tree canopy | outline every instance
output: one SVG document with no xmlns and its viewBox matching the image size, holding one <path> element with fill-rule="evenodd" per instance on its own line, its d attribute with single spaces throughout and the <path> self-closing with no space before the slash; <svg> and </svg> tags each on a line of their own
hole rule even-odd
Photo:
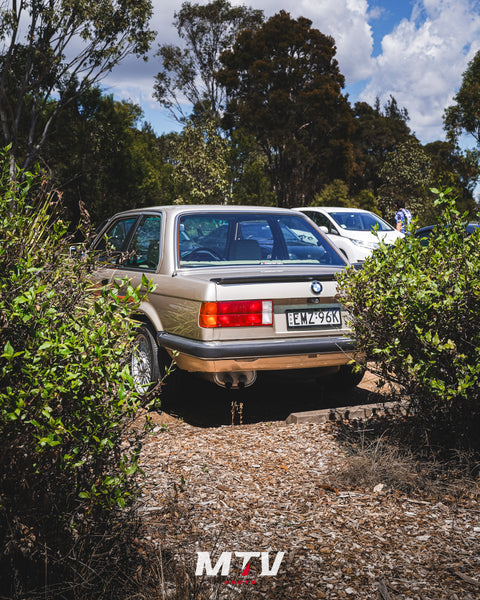
<svg viewBox="0 0 480 600">
<path fill-rule="evenodd" d="M 174 185 L 171 177 L 172 167 L 169 161 L 171 146 L 168 135 L 159 139 L 148 124 L 142 124 L 143 113 L 140 106 L 126 101 L 115 101 L 112 95 L 102 95 L 101 90 L 96 87 L 86 91 L 67 106 L 53 123 L 41 154 L 41 165 L 50 173 L 52 183 L 62 194 L 62 199 L 70 220 L 77 224 L 80 216 L 79 205 L 83 205 L 90 214 L 93 223 L 97 224 L 115 212 L 131 208 L 171 203 L 174 199 Z"/>
<path fill-rule="evenodd" d="M 335 179 L 349 180 L 353 151 L 349 139 L 353 124 L 351 110 L 346 99 L 341 92 L 345 82 L 336 62 L 334 39 L 311 27 L 311 21 L 302 17 L 296 20 L 284 11 L 280 11 L 257 29 L 246 29 L 240 32 L 233 47 L 221 56 L 223 67 L 218 74 L 218 80 L 226 87 L 228 98 L 224 125 L 229 130 L 244 129 L 255 138 L 267 161 L 272 186 L 281 207 L 307 204 L 323 185 Z"/>
<path fill-rule="evenodd" d="M 478 209 L 473 197 L 473 193 L 480 174 L 479 151 L 471 150 L 461 151 L 452 141 L 437 141 L 427 144 L 424 148 L 430 158 L 433 171 L 432 179 L 440 189 L 451 189 L 451 195 L 455 200 L 456 208 L 462 213 L 467 212 L 475 221 Z M 437 220 L 432 217 L 431 222 Z M 435 214 L 439 212 L 435 209 Z"/>
<path fill-rule="evenodd" d="M 414 138 L 407 123 L 409 118 L 406 110 L 399 108 L 395 98 L 391 96 L 382 109 L 378 97 L 374 107 L 365 102 L 357 102 L 354 107 L 354 122 L 355 126 L 352 138 L 354 157 L 353 171 L 351 181 L 352 193 L 357 194 L 364 189 L 376 193 L 381 183 L 379 176 L 379 171 L 389 153 L 394 151 L 400 144 Z"/>
<path fill-rule="evenodd" d="M 473 192 L 478 176 L 478 151 L 460 152 L 456 139 L 462 131 L 479 137 L 480 91 L 480 55 L 470 63 L 454 107 L 447 110 L 445 120 L 451 142 L 421 146 L 408 127 L 408 113 L 391 97 L 383 107 L 360 102 L 352 108 L 343 90 L 345 80 L 338 67 L 334 39 L 313 28 L 311 21 L 302 17 L 294 19 L 284 10 L 264 22 L 262 11 L 241 5 L 232 6 L 229 0 L 214 0 L 205 4 L 183 3 L 174 20 L 181 45 L 161 45 L 158 53 L 163 63 L 154 83 L 157 100 L 172 112 L 184 126 L 182 133 L 157 136 L 150 125 L 142 123 L 142 108 L 129 101 L 117 101 L 97 87 L 102 77 L 131 52 L 143 58 L 154 37 L 147 24 L 152 13 L 152 0 L 28 0 L 20 1 L 3 2 L 0 14 L 0 122 L 3 145 L 9 146 L 11 173 L 16 165 L 24 169 L 38 161 L 61 192 L 73 223 L 80 217 L 79 203 L 86 205 L 94 223 L 123 208 L 184 201 L 223 202 L 288 206 L 306 205 L 325 200 L 368 207 L 387 213 L 394 196 L 408 197 L 420 171 L 408 170 L 408 161 L 420 159 L 418 149 L 426 151 L 418 167 L 430 161 L 436 184 L 454 188 L 460 206 L 474 213 Z M 433 223 L 436 214 L 425 193 L 416 193 L 413 202 L 423 202 Z M 402 145 L 412 142 L 411 155 L 404 164 Z"/>
<path fill-rule="evenodd" d="M 225 203 L 230 194 L 230 171 L 228 158 L 229 150 L 228 142 L 219 133 L 214 120 L 206 114 L 202 116 L 188 120 L 182 133 L 178 135 L 172 147 L 171 160 L 173 164 L 173 178 L 179 197 L 177 201 L 193 204 Z"/>
<path fill-rule="evenodd" d="M 192 108 L 198 113 L 205 109 L 215 116 L 224 104 L 224 90 L 215 77 L 215 72 L 220 68 L 219 55 L 231 46 L 237 33 L 244 28 L 256 28 L 263 20 L 263 12 L 243 6 L 233 6 L 226 0 L 215 0 L 207 5 L 184 2 L 180 11 L 175 14 L 174 26 L 184 44 L 183 48 L 170 44 L 160 45 L 157 55 L 161 58 L 161 69 L 155 78 L 154 95 L 161 105 L 165 107 L 177 121 L 184 122 Z"/>
<path fill-rule="evenodd" d="M 444 127 L 450 139 L 456 141 L 461 133 L 471 134 L 480 145 L 480 50 L 469 64 L 467 69 L 463 74 L 462 84 L 459 91 L 455 97 L 455 104 L 446 109 L 444 115 Z"/>
<path fill-rule="evenodd" d="M 52 123 L 61 110 L 121 61 L 127 54 L 133 53 L 140 57 L 146 54 L 154 35 L 148 28 L 148 22 L 152 14 L 151 0 L 24 0 L 20 2 L 13 0 L 3 3 L 0 12 L 0 121 L 4 145 L 11 144 L 11 164 L 17 161 L 24 169 L 36 159 L 46 139 Z"/>
<path fill-rule="evenodd" d="M 405 201 L 412 214 L 421 218 L 426 209 L 426 200 L 429 188 L 433 184 L 431 159 L 427 153 L 421 146 L 417 140 L 409 140 L 399 145 L 396 150 L 388 154 L 380 172 L 382 184 L 379 190 L 378 203 L 384 216 L 392 221 L 395 213 L 395 203 L 396 199 Z"/>
</svg>

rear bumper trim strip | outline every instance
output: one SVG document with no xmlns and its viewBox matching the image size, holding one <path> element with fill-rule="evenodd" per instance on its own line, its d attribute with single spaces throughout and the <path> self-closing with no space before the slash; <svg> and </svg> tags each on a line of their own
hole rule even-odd
<svg viewBox="0 0 480 600">
<path fill-rule="evenodd" d="M 251 358 L 300 355 L 305 354 L 323 354 L 343 352 L 350 353 L 355 349 L 355 343 L 352 338 L 344 336 L 320 338 L 292 339 L 284 338 L 273 341 L 259 341 L 242 343 L 237 341 L 231 342 L 219 341 L 207 342 L 189 339 L 165 332 L 159 332 L 157 336 L 159 345 L 166 348 L 200 358 L 213 360 L 218 359 Z"/>
</svg>

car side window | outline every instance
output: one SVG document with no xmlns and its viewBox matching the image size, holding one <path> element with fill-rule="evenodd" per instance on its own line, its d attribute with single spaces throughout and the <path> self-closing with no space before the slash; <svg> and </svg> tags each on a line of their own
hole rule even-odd
<svg viewBox="0 0 480 600">
<path fill-rule="evenodd" d="M 421 246 L 426 247 L 429 245 L 431 235 L 431 231 L 429 231 L 419 236 L 419 241 Z"/>
<path fill-rule="evenodd" d="M 180 254 L 182 261 L 217 260 L 225 256 L 229 225 L 229 221 L 222 216 L 205 214 L 207 215 L 186 215 L 181 217 L 179 225 L 180 236 L 179 243 Z"/>
<path fill-rule="evenodd" d="M 161 216 L 145 216 L 135 232 L 130 243 L 124 264 L 124 266 L 137 269 L 148 270 L 156 270 L 158 266 L 160 257 L 161 220 Z"/>
<path fill-rule="evenodd" d="M 337 233 L 335 229 L 330 221 L 324 214 L 317 212 L 312 211 L 310 212 L 305 211 L 305 214 L 316 223 L 319 227 L 322 226 L 326 227 L 329 233 Z"/>
<path fill-rule="evenodd" d="M 94 247 L 94 251 L 98 256 L 98 260 L 112 265 L 116 264 L 120 256 L 132 227 L 136 220 L 136 217 L 128 217 L 117 221 L 111 224 L 104 234 L 100 238 Z"/>
</svg>

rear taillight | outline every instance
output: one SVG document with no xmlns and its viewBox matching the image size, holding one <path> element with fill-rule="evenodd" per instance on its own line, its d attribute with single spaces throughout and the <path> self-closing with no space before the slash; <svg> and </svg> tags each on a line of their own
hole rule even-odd
<svg viewBox="0 0 480 600">
<path fill-rule="evenodd" d="M 273 324 L 273 302 L 270 300 L 249 300 L 245 301 L 203 302 L 200 310 L 199 323 L 200 327 L 208 328 L 229 327 L 260 326 L 268 326 Z"/>
</svg>

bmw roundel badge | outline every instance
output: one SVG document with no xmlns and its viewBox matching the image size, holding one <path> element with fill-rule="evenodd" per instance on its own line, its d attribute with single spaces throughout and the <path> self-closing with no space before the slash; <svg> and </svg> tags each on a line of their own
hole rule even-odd
<svg viewBox="0 0 480 600">
<path fill-rule="evenodd" d="M 314 294 L 319 294 L 322 292 L 323 288 L 322 284 L 318 281 L 313 281 L 311 284 L 311 289 Z"/>
</svg>

